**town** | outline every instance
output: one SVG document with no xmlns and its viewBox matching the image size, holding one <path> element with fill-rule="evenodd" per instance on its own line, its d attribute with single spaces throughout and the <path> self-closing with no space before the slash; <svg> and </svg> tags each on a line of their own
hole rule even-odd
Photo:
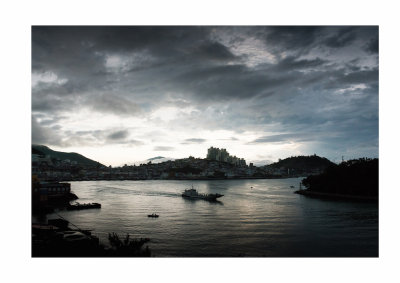
<svg viewBox="0 0 400 283">
<path fill-rule="evenodd" d="M 226 179 L 267 178 L 283 178 L 304 176 L 318 174 L 322 172 L 324 166 L 315 166 L 312 168 L 300 168 L 297 166 L 281 166 L 277 163 L 261 166 L 255 166 L 251 162 L 248 166 L 245 160 L 229 154 L 226 149 L 222 149 L 211 147 L 208 150 L 206 158 L 195 158 L 191 156 L 187 158 L 173 160 L 157 163 L 149 161 L 145 164 L 135 165 L 126 165 L 119 167 L 106 166 L 89 159 L 90 163 L 79 162 L 75 160 L 55 158 L 54 156 L 42 154 L 36 150 L 32 152 L 32 174 L 44 181 L 74 181 L 97 180 L 156 180 L 160 179 L 183 180 Z"/>
</svg>

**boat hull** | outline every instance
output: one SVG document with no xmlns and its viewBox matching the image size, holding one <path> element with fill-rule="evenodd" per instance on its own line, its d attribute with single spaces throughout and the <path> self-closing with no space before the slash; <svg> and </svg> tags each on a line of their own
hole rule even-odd
<svg viewBox="0 0 400 283">
<path fill-rule="evenodd" d="M 211 201 L 216 201 L 217 199 L 218 198 L 224 196 L 222 195 L 216 195 L 200 196 L 191 196 L 183 194 L 182 193 L 182 197 L 189 199 L 201 199 Z"/>
<path fill-rule="evenodd" d="M 92 203 L 88 204 L 79 204 L 71 205 L 67 206 L 67 210 L 77 210 L 90 209 L 101 208 L 101 204 L 97 203 Z"/>
</svg>

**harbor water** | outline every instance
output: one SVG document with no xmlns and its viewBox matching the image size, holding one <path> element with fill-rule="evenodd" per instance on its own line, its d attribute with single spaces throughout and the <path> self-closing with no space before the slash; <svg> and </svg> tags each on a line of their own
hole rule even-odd
<svg viewBox="0 0 400 283">
<path fill-rule="evenodd" d="M 93 181 L 71 182 L 71 190 L 79 196 L 78 203 L 101 202 L 101 209 L 93 209 L 74 211 L 60 210 L 33 221 L 43 221 L 56 218 L 60 215 L 81 229 L 93 229 L 92 233 L 100 238 L 101 243 L 108 244 L 108 233 L 115 232 L 123 236 L 128 233 L 135 238 L 151 238 L 148 244 L 153 256 L 160 257 L 331 257 L 339 256 L 362 257 L 378 257 L 378 205 L 374 203 L 339 201 L 310 198 L 293 193 L 299 186 L 300 178 L 284 179 L 221 180 L 193 181 L 152 180 L 140 181 Z M 219 202 L 186 199 L 181 197 L 182 190 L 193 186 L 201 193 L 218 193 L 224 195 Z M 159 218 L 149 218 L 147 214 L 158 213 Z"/>
</svg>

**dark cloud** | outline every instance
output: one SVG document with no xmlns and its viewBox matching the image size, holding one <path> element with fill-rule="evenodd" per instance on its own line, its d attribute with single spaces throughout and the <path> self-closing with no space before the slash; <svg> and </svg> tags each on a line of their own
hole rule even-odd
<svg viewBox="0 0 400 283">
<path fill-rule="evenodd" d="M 112 140 L 122 140 L 126 139 L 129 135 L 129 132 L 125 130 L 120 130 L 122 131 L 117 131 L 112 133 L 107 136 L 107 139 Z"/>
<path fill-rule="evenodd" d="M 249 33 L 262 40 L 263 40 L 273 53 L 279 57 L 283 54 L 288 53 L 296 56 L 309 54 L 311 52 L 321 48 L 330 49 L 337 49 L 349 46 L 356 42 L 357 40 L 365 42 L 373 35 L 378 33 L 378 26 L 366 26 L 364 27 L 356 26 L 275 26 L 273 27 L 259 27 L 256 29 L 250 30 Z"/>
<path fill-rule="evenodd" d="M 33 117 L 32 120 L 32 144 L 44 144 L 61 145 L 62 143 L 62 139 L 57 130 L 55 129 L 51 130 L 50 128 L 43 126 L 40 125 L 35 117 Z"/>
<path fill-rule="evenodd" d="M 143 141 L 135 139 L 128 139 L 129 135 L 129 130 L 112 129 L 102 130 L 84 130 L 70 131 L 72 130 L 63 131 L 63 127 L 58 124 L 55 125 L 51 122 L 60 121 L 67 118 L 65 117 L 55 117 L 53 120 L 47 119 L 45 115 L 39 113 L 34 115 L 32 119 L 32 142 L 36 144 L 42 144 L 62 147 L 77 146 L 90 146 L 94 147 L 101 146 L 108 144 L 119 144 L 127 146 L 139 146 L 144 145 Z"/>
<path fill-rule="evenodd" d="M 356 34 L 355 29 L 354 27 L 347 27 L 340 29 L 338 32 L 333 35 L 328 37 L 324 42 L 326 46 L 334 48 L 338 48 L 346 46 L 353 42 L 356 38 Z"/>
<path fill-rule="evenodd" d="M 344 74 L 338 78 L 339 82 L 350 84 L 364 83 L 368 84 L 373 83 L 378 81 L 378 78 L 379 72 L 377 68 L 373 68 L 375 69 L 367 70 L 355 71 L 350 73 Z"/>
<path fill-rule="evenodd" d="M 280 52 L 288 50 L 295 50 L 301 53 L 304 52 L 314 44 L 323 28 L 316 26 L 277 26 L 273 27 L 267 27 L 267 32 L 265 36 L 265 41 L 267 45 L 272 47 L 275 52 Z"/>
<path fill-rule="evenodd" d="M 267 95 L 272 93 L 271 90 L 295 79 L 292 75 L 284 76 L 277 76 L 268 72 L 254 71 L 243 65 L 228 65 L 226 66 L 219 66 L 197 69 L 184 74 L 169 83 L 171 88 L 176 88 L 185 93 L 194 95 L 195 98 L 203 102 L 219 100 L 218 101 L 229 99 L 247 99 L 259 95 Z"/>
<path fill-rule="evenodd" d="M 193 138 L 189 139 L 185 139 L 184 142 L 180 143 L 183 144 L 199 144 L 203 143 L 207 141 L 206 139 L 198 138 Z"/>
<path fill-rule="evenodd" d="M 314 138 L 307 134 L 309 133 L 295 133 L 291 134 L 281 134 L 265 136 L 258 138 L 250 143 L 250 144 L 261 143 L 280 143 L 297 142 L 312 141 L 313 139 Z"/>
<path fill-rule="evenodd" d="M 58 123 L 63 119 L 65 119 L 65 117 L 61 116 L 57 116 L 49 118 L 45 116 L 42 116 L 43 117 L 38 123 L 43 126 L 53 126 L 51 125 L 58 126 L 60 125 L 53 125 L 57 123 Z M 35 115 L 34 114 L 35 118 L 39 118 L 40 117 L 39 115 Z"/>
<path fill-rule="evenodd" d="M 232 60 L 236 59 L 236 55 L 235 57 L 230 50 L 224 45 L 218 42 L 209 42 L 209 43 L 199 46 L 195 51 L 194 56 L 199 56 L 201 60 L 202 59 L 221 60 Z"/>
<path fill-rule="evenodd" d="M 109 113 L 119 115 L 123 115 L 136 116 L 140 111 L 139 106 L 128 98 L 118 96 L 118 95 L 107 93 L 108 94 L 98 95 L 94 97 L 89 97 L 85 104 L 90 106 L 91 110 L 105 113 Z"/>
<path fill-rule="evenodd" d="M 51 145 L 90 145 L 97 146 L 109 143 L 136 146 L 144 144 L 144 139 L 153 139 L 142 133 L 133 139 L 129 139 L 129 133 L 133 133 L 130 127 L 93 125 L 93 129 L 88 131 L 64 131 L 64 123 L 77 113 L 111 114 L 116 118 L 140 118 L 144 121 L 152 120 L 151 113 L 166 106 L 181 109 L 194 109 L 187 114 L 181 114 L 170 122 L 162 121 L 169 131 L 192 129 L 227 130 L 237 133 L 238 141 L 246 131 L 258 132 L 260 137 L 251 144 L 278 143 L 290 141 L 302 143 L 318 142 L 328 148 L 334 148 L 338 142 L 348 149 L 361 147 L 362 139 L 369 141 L 363 148 L 373 145 L 377 137 L 379 74 L 377 58 L 379 43 L 377 26 L 240 26 L 236 27 L 194 26 L 83 26 L 34 26 L 32 30 L 32 70 L 33 74 L 32 99 L 32 140 Z M 188 138 L 181 144 L 202 144 L 206 139 Z M 175 150 L 173 146 L 155 146 L 153 150 L 164 151 Z"/>
<path fill-rule="evenodd" d="M 55 84 L 35 87 L 33 91 L 33 109 L 40 111 L 52 110 L 56 111 L 75 104 L 83 105 L 99 112 L 106 111 L 117 114 L 135 115 L 140 107 L 140 103 L 145 104 L 156 99 L 161 103 L 163 99 L 159 94 L 166 91 L 176 93 L 177 97 L 190 94 L 202 102 L 232 98 L 239 99 L 270 94 L 278 87 L 286 87 L 287 83 L 295 80 L 291 72 L 311 69 L 319 71 L 329 62 L 318 57 L 305 59 L 298 57 L 302 52 L 321 42 L 321 37 L 330 44 L 351 43 L 350 36 L 356 36 L 356 28 L 302 26 L 253 27 L 220 28 L 225 34 L 232 34 L 232 38 L 242 38 L 248 35 L 260 37 L 279 54 L 277 63 L 254 69 L 249 68 L 244 64 L 238 63 L 239 59 L 226 45 L 211 38 L 210 34 L 218 28 L 212 27 L 100 27 L 33 27 L 33 58 L 33 71 L 44 71 L 53 70 L 59 77 L 69 80 L 61 85 Z M 109 55 L 120 56 L 121 64 L 126 65 L 126 70 L 119 69 L 120 74 L 107 69 L 106 64 Z M 137 58 L 148 58 L 129 63 L 127 58 L 136 52 L 143 52 Z M 291 51 L 289 56 L 283 57 L 279 55 L 287 51 Z M 303 81 L 311 80 L 305 75 Z"/>
<path fill-rule="evenodd" d="M 376 84 L 379 79 L 379 72 L 377 68 L 366 70 L 355 70 L 352 72 L 347 72 L 343 69 L 328 73 L 323 76 L 329 78 L 323 82 L 322 82 L 325 86 L 325 88 L 330 89 L 335 89 L 339 90 L 356 84 L 364 84 L 369 85 Z"/>
<path fill-rule="evenodd" d="M 368 42 L 365 46 L 365 50 L 370 53 L 373 54 L 378 54 L 379 52 L 379 40 L 378 38 L 374 38 L 369 41 Z"/>
<path fill-rule="evenodd" d="M 176 149 L 174 147 L 166 146 L 157 146 L 152 149 L 155 151 L 172 151 Z"/>
<path fill-rule="evenodd" d="M 321 67 L 323 65 L 328 62 L 325 60 L 323 60 L 317 57 L 317 58 L 309 60 L 307 59 L 299 59 L 293 56 L 289 56 L 281 60 L 270 68 L 271 71 L 280 72 L 289 72 L 294 71 L 303 70 Z"/>
</svg>

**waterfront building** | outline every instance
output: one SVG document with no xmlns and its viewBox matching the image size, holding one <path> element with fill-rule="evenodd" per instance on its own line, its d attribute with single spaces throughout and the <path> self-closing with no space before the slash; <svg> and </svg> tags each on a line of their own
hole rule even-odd
<svg viewBox="0 0 400 283">
<path fill-rule="evenodd" d="M 71 187 L 70 183 L 47 182 L 39 182 L 37 178 L 34 178 L 32 185 L 32 196 L 34 200 L 42 202 L 44 201 L 48 201 L 49 198 L 54 199 L 55 199 L 61 198 L 71 193 Z"/>
</svg>

